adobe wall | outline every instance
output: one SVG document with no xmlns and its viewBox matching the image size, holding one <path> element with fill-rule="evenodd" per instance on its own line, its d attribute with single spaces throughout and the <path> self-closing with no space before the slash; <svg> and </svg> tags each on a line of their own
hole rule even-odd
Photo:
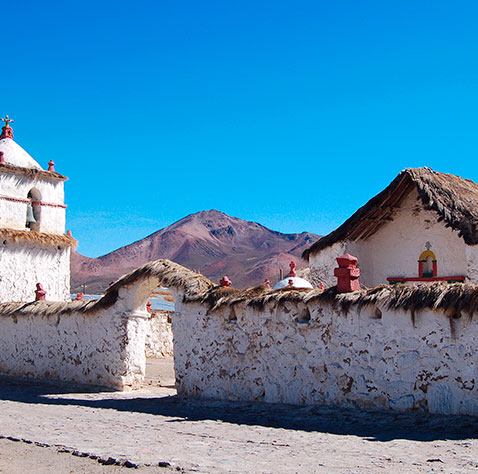
<svg viewBox="0 0 478 474">
<path fill-rule="evenodd" d="M 170 313 L 167 311 L 153 310 L 151 317 L 148 321 L 148 326 L 146 334 L 145 349 L 146 357 L 156 358 L 169 357 L 173 357 L 173 336 L 171 324 L 169 317 Z"/>
<path fill-rule="evenodd" d="M 36 285 L 39 281 L 47 292 L 47 299 L 53 301 L 70 301 L 70 247 L 60 248 L 56 246 L 42 247 L 37 244 L 22 243 L 15 243 L 7 239 L 0 241 L 0 264 L 1 268 L 0 289 L 0 302 L 13 301 L 34 301 Z"/>
<path fill-rule="evenodd" d="M 348 252 L 358 258 L 361 272 L 360 282 L 364 285 L 370 287 L 387 283 L 387 277 L 418 277 L 418 260 L 422 252 L 426 250 L 425 244 L 431 242 L 431 251 L 436 255 L 438 268 L 438 276 L 451 276 L 468 275 L 469 269 L 477 268 L 469 255 L 468 247 L 456 231 L 446 227 L 443 222 L 439 222 L 437 214 L 433 211 L 425 210 L 418 200 L 418 193 L 414 192 L 405 198 L 393 217 L 393 221 L 385 224 L 377 232 L 367 239 L 353 242 L 343 241 L 310 256 L 311 271 L 315 274 L 323 273 L 326 285 L 335 284 L 333 276 L 333 267 L 337 265 L 335 258 L 341 254 Z M 469 276 L 475 275 L 476 271 Z"/>
<path fill-rule="evenodd" d="M 11 307 L 16 303 L 0 304 L 0 373 L 20 377 L 43 378 L 103 386 L 121 390 L 139 388 L 144 380 L 145 370 L 145 345 L 146 335 L 149 328 L 149 315 L 145 309 L 146 298 L 142 302 L 136 300 L 136 288 L 122 288 L 116 302 L 113 306 L 95 311 L 82 312 L 77 309 L 88 303 L 76 302 L 57 304 L 59 311 L 55 311 L 55 303 L 41 301 L 27 304 L 17 303 L 18 310 L 11 314 Z M 54 314 L 46 315 L 50 306 Z"/>
<path fill-rule="evenodd" d="M 38 178 L 34 180 L 25 176 L 8 173 L 1 173 L 0 178 L 0 226 L 18 230 L 24 230 L 26 221 L 27 197 L 30 190 L 35 187 L 40 193 L 42 205 L 40 207 L 41 217 L 38 230 L 42 232 L 56 234 L 64 234 L 65 230 L 65 208 L 60 206 L 64 204 L 64 182 L 57 180 L 50 180 Z"/>
<path fill-rule="evenodd" d="M 442 312 L 424 311 L 416 315 L 415 324 L 409 312 L 370 308 L 359 312 L 353 306 L 346 315 L 327 304 L 307 306 L 288 302 L 280 307 L 268 306 L 262 311 L 256 311 L 242 304 L 232 311 L 229 307 L 206 314 L 206 309 L 198 304 L 185 304 L 172 318 L 174 337 L 175 368 L 178 392 L 186 396 L 239 400 L 258 400 L 299 404 L 325 404 L 401 411 L 418 409 L 437 413 L 478 415 L 478 365 L 478 322 L 464 317 L 451 321 Z"/>
</svg>

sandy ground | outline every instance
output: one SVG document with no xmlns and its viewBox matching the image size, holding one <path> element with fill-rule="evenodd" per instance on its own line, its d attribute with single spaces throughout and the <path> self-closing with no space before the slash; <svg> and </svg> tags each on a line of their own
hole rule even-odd
<svg viewBox="0 0 478 474">
<path fill-rule="evenodd" d="M 478 419 L 471 417 L 451 417 L 416 414 L 387 413 L 315 406 L 299 407 L 291 405 L 185 399 L 177 396 L 171 386 L 174 376 L 170 360 L 149 361 L 145 389 L 133 392 L 102 392 L 69 384 L 29 381 L 0 377 L 0 473 L 45 473 L 49 472 L 92 473 L 144 472 L 257 473 L 369 473 L 382 472 L 403 473 L 426 472 L 461 473 L 478 471 Z"/>
</svg>

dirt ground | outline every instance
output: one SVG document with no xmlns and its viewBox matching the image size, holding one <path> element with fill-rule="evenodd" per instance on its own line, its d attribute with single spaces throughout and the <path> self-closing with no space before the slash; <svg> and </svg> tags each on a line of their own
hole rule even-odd
<svg viewBox="0 0 478 474">
<path fill-rule="evenodd" d="M 148 360 L 145 388 L 132 392 L 108 392 L 51 381 L 32 381 L 0 377 L 0 473 L 124 473 L 128 472 L 151 473 L 191 472 L 200 473 L 397 473 L 478 473 L 478 418 L 466 416 L 441 416 L 422 413 L 402 413 L 378 412 L 330 407 L 188 399 L 178 396 L 173 388 L 174 376 L 172 360 Z"/>
</svg>

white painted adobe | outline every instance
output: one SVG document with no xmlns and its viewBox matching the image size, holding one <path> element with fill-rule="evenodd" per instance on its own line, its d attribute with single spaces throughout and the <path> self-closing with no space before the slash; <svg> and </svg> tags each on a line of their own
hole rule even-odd
<svg viewBox="0 0 478 474">
<path fill-rule="evenodd" d="M 278 289 L 291 286 L 295 288 L 313 288 L 313 286 L 306 280 L 302 278 L 298 277 L 285 277 L 285 278 L 277 282 L 273 287 L 273 289 Z M 292 281 L 292 285 L 288 285 L 290 280 Z"/>
<path fill-rule="evenodd" d="M 0 140 L 0 152 L 4 152 L 4 158 L 6 163 L 25 168 L 42 169 L 42 167 L 33 159 L 31 155 L 27 152 L 11 138 L 4 138 Z"/>
<path fill-rule="evenodd" d="M 0 302 L 13 301 L 32 301 L 35 297 L 36 284 L 41 283 L 47 292 L 47 299 L 53 301 L 66 301 L 70 299 L 70 249 L 62 246 L 20 241 L 15 242 L 13 238 L 8 237 L 0 241 Z M 55 178 L 34 173 L 30 176 L 20 170 L 0 168 L 0 228 L 58 235 L 64 235 L 65 229 L 64 181 Z M 17 167 L 42 170 L 41 166 L 22 148 L 10 138 L 0 139 L 0 151 L 4 152 L 5 162 Z M 26 226 L 27 206 L 33 201 L 33 212 L 37 222 L 32 225 L 31 230 Z"/>
<path fill-rule="evenodd" d="M 35 200 L 39 201 L 43 204 L 34 206 L 35 217 L 39 222 L 39 226 L 34 228 L 40 232 L 61 235 L 65 233 L 65 218 L 66 214 L 64 206 L 64 182 L 56 179 L 48 179 L 40 177 L 34 179 L 21 175 L 17 175 L 10 172 L 0 172 L 0 227 L 21 230 L 26 230 L 27 197 L 31 190 L 37 198 Z"/>
<path fill-rule="evenodd" d="M 436 212 L 424 209 L 423 205 L 418 200 L 418 195 L 415 190 L 407 196 L 393 217 L 393 221 L 385 224 L 374 234 L 366 240 L 338 242 L 332 246 L 310 255 L 310 266 L 313 273 L 321 278 L 327 286 L 336 284 L 336 280 L 333 276 L 333 269 L 338 266 L 335 258 L 345 253 L 349 253 L 357 257 L 361 274 L 360 283 L 369 287 L 387 283 L 387 277 L 418 277 L 418 261 L 422 252 L 426 250 L 426 243 L 431 242 L 431 251 L 437 256 L 438 276 L 467 276 L 473 281 L 478 281 L 478 251 L 466 245 L 456 231 L 446 227 L 443 222 L 439 222 Z"/>
<path fill-rule="evenodd" d="M 370 308 L 359 310 L 352 306 L 346 314 L 326 303 L 299 304 L 287 302 L 279 306 L 269 305 L 261 311 L 252 309 L 244 304 L 235 306 L 233 319 L 229 307 L 210 312 L 201 304 L 185 304 L 172 316 L 177 393 L 185 396 L 239 400 L 257 400 L 297 404 L 321 404 L 402 411 L 421 410 L 434 413 L 478 415 L 478 386 L 476 382 L 478 350 L 478 320 L 464 317 L 451 321 L 443 312 L 427 310 L 417 314 L 414 323 L 409 312 Z"/>
<path fill-rule="evenodd" d="M 45 247 L 23 242 L 15 243 L 7 240 L 0 240 L 0 302 L 19 301 L 29 302 L 35 300 L 36 285 L 39 281 L 47 292 L 47 301 L 70 301 L 70 247 Z"/>
</svg>

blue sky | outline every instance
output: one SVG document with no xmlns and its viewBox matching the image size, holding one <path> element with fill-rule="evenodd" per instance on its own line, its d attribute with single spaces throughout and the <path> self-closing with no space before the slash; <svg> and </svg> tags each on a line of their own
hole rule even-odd
<svg viewBox="0 0 478 474">
<path fill-rule="evenodd" d="M 67 226 L 80 241 L 79 252 L 96 257 L 147 235 L 191 213 L 212 208 L 286 232 L 328 233 L 391 181 L 405 167 L 428 166 L 478 181 L 478 2 L 466 1 L 264 1 L 87 1 L 38 2 L 18 0 L 2 7 L 2 88 L 0 114 L 14 117 L 14 138 L 44 166 L 53 158 L 57 170 L 71 178 L 66 184 Z"/>
</svg>

